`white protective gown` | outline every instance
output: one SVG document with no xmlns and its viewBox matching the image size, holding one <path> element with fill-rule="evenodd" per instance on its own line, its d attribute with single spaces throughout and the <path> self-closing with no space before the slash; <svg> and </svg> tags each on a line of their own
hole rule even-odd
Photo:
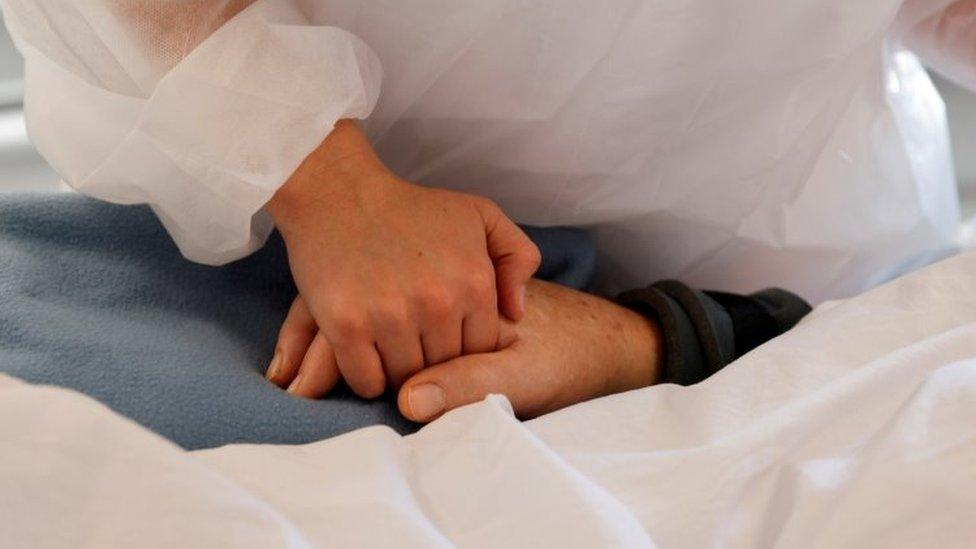
<svg viewBox="0 0 976 549">
<path fill-rule="evenodd" d="M 273 227 L 261 208 L 301 161 L 342 117 L 361 118 L 380 156 L 400 175 L 412 181 L 489 196 L 522 224 L 593 226 L 599 237 L 606 290 L 677 276 L 695 285 L 741 291 L 781 284 L 815 301 L 852 294 L 952 250 L 960 223 L 943 104 L 913 52 L 964 84 L 976 85 L 974 0 L 730 0 L 461 0 L 1 0 L 7 26 L 27 60 L 26 111 L 29 132 L 39 149 L 68 183 L 85 194 L 120 203 L 150 203 L 187 258 L 215 265 L 238 258 L 259 247 Z"/>
</svg>

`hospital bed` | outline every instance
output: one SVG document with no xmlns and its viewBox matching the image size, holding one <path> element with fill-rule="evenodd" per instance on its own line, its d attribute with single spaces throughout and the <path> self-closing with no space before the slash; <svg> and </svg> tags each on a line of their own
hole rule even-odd
<svg viewBox="0 0 976 549">
<path fill-rule="evenodd" d="M 591 401 L 524 423 L 516 421 L 502 396 L 454 411 L 416 433 L 404 436 L 388 427 L 372 427 L 307 445 L 234 444 L 196 452 L 181 448 L 79 393 L 0 377 L 0 546 L 367 547 L 505 546 L 626 547 L 972 547 L 976 542 L 976 275 L 976 253 L 956 256 L 849 300 L 823 304 L 791 332 L 764 345 L 698 386 L 661 385 Z"/>
</svg>

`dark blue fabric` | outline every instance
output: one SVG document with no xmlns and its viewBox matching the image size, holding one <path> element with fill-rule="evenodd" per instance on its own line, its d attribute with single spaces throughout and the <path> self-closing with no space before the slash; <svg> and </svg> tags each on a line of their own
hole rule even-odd
<svg viewBox="0 0 976 549">
<path fill-rule="evenodd" d="M 595 239 L 591 233 L 577 228 L 550 228 L 522 227 L 525 232 L 536 244 L 542 253 L 543 260 L 536 274 L 538 278 L 580 290 L 588 290 L 593 286 L 596 276 L 597 256 Z"/>
<path fill-rule="evenodd" d="M 342 390 L 321 401 L 296 400 L 265 381 L 263 374 L 272 353 L 278 328 L 295 294 L 281 240 L 275 235 L 262 250 L 243 260 L 216 269 L 184 260 L 148 208 L 111 205 L 74 195 L 29 195 L 0 195 L 0 371 L 34 383 L 58 385 L 80 391 L 187 448 L 213 447 L 234 442 L 303 443 L 318 440 L 369 425 L 386 424 L 405 434 L 416 427 L 398 415 L 391 396 L 367 403 Z M 584 288 L 592 281 L 595 265 L 595 247 L 587 233 L 571 229 L 527 229 L 543 251 L 544 262 L 538 276 L 567 285 Z"/>
</svg>

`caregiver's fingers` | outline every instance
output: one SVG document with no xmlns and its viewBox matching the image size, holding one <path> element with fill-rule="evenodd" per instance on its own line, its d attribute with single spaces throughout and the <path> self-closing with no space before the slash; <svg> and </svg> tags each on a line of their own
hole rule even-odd
<svg viewBox="0 0 976 549">
<path fill-rule="evenodd" d="M 336 361 L 342 376 L 351 390 L 359 397 L 369 399 L 378 397 L 385 392 L 387 380 L 382 365 L 381 359 L 375 343 L 367 340 L 358 341 L 344 341 L 342 346 L 334 345 Z"/>
<path fill-rule="evenodd" d="M 499 336 L 499 320 L 497 309 L 493 307 L 492 309 L 475 312 L 464 319 L 462 326 L 462 349 L 464 355 L 482 353 L 492 351 L 497 348 Z"/>
<path fill-rule="evenodd" d="M 509 398 L 518 415 L 531 414 L 543 391 L 552 388 L 536 382 L 527 374 L 516 347 L 511 347 L 500 351 L 475 355 L 466 355 L 442 364 L 425 369 L 407 381 L 398 394 L 398 406 L 402 414 L 411 421 L 424 422 L 432 421 L 447 411 L 468 404 L 480 401 L 490 394 L 503 394 Z"/>
<path fill-rule="evenodd" d="M 378 342 L 377 346 L 390 387 L 398 388 L 411 376 L 424 367 L 424 355 L 420 337 L 408 335 L 409 331 L 393 334 L 392 332 Z"/>
<path fill-rule="evenodd" d="M 288 392 L 296 396 L 315 399 L 324 396 L 334 388 L 340 377 L 340 373 L 333 348 L 323 334 L 319 333 L 315 337 L 303 359 L 298 374 L 288 387 Z"/>
<path fill-rule="evenodd" d="M 481 213 L 485 221 L 488 252 L 495 269 L 499 311 L 508 318 L 518 322 L 524 316 L 526 287 L 529 281 L 541 264 L 541 254 L 538 248 L 519 227 L 504 214 L 493 202 L 485 201 L 481 203 Z"/>
<path fill-rule="evenodd" d="M 431 323 L 422 336 L 423 351 L 426 365 L 438 364 L 462 355 L 462 322 L 459 317 L 443 316 L 440 322 Z"/>
<path fill-rule="evenodd" d="M 480 269 L 470 269 L 459 279 L 461 290 L 466 299 L 465 309 L 462 313 L 461 331 L 462 345 L 461 354 L 475 354 L 496 350 L 500 317 L 498 307 L 498 293 L 496 287 L 496 276 L 493 266 L 488 261 L 484 261 Z M 432 365 L 455 357 L 447 356 L 443 360 L 429 361 Z"/>
<path fill-rule="evenodd" d="M 274 355 L 266 373 L 266 378 L 276 385 L 283 388 L 289 386 L 298 372 L 305 355 L 317 332 L 317 326 L 303 299 L 299 296 L 294 301 L 280 329 Z"/>
<path fill-rule="evenodd" d="M 516 331 L 515 326 L 511 321 L 503 320 L 500 324 L 498 334 L 497 345 L 495 350 L 502 350 L 514 345 L 518 338 L 518 335 Z"/>
</svg>

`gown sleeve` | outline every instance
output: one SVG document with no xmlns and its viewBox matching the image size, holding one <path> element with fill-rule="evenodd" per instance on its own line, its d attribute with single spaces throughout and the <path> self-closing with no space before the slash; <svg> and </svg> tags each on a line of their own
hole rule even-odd
<svg viewBox="0 0 976 549">
<path fill-rule="evenodd" d="M 976 0 L 907 0 L 902 6 L 894 25 L 894 37 L 899 45 L 915 53 L 927 66 L 968 89 L 976 92 Z"/>
<path fill-rule="evenodd" d="M 376 54 L 356 36 L 335 26 L 311 0 L 1 0 L 6 26 L 25 59 L 25 112 L 29 135 L 41 153 L 68 184 L 86 195 L 117 203 L 150 205 L 187 259 L 214 265 L 236 260 L 260 247 L 274 227 L 262 207 L 341 118 L 367 118 L 377 102 L 383 72 Z"/>
</svg>

